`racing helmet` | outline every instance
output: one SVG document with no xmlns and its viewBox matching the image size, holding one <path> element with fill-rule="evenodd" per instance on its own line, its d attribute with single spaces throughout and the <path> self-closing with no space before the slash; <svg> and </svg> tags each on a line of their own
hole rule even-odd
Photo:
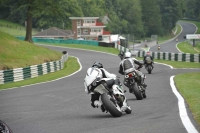
<svg viewBox="0 0 200 133">
<path fill-rule="evenodd" d="M 92 67 L 103 68 L 103 65 L 99 62 L 95 62 L 92 66 Z"/>
<path fill-rule="evenodd" d="M 124 58 L 130 58 L 131 57 L 131 53 L 130 52 L 126 52 L 124 56 Z"/>
</svg>

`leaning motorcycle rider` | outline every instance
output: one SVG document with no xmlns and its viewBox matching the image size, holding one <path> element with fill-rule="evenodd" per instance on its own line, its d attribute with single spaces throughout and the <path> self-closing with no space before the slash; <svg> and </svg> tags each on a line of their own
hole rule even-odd
<svg viewBox="0 0 200 133">
<path fill-rule="evenodd" d="M 140 73 L 139 69 L 142 68 L 143 64 L 141 63 L 136 59 L 132 57 L 131 58 L 131 54 L 130 52 L 126 52 L 124 56 L 124 58 L 120 63 L 119 69 L 119 73 L 123 75 L 127 74 L 127 72 L 133 71 L 135 70 L 138 75 L 139 77 L 140 75 L 141 81 L 141 86 L 142 84 L 145 89 L 147 86 L 144 82 L 145 75 L 141 72 Z M 129 88 L 125 77 L 124 78 L 124 85 L 128 87 Z M 135 68 L 135 64 L 139 65 L 139 67 L 137 69 Z M 132 92 L 132 90 L 130 89 L 129 90 L 131 94 Z"/>
<path fill-rule="evenodd" d="M 145 55 L 143 59 L 144 65 L 146 65 L 148 60 L 149 60 L 153 61 L 151 63 L 152 68 L 154 68 L 153 63 L 154 65 L 153 59 L 152 55 L 151 57 L 149 50 L 146 55 Z"/>
<path fill-rule="evenodd" d="M 115 74 L 110 73 L 104 69 L 102 64 L 99 62 L 95 62 L 92 66 L 93 69 L 91 70 L 95 69 L 99 69 L 101 73 L 100 74 L 100 78 L 109 78 L 113 85 L 117 85 L 122 86 L 122 83 L 121 85 L 120 81 Z M 101 94 L 97 93 L 89 92 L 86 88 L 85 91 L 86 93 L 91 95 L 91 105 L 93 108 L 97 108 L 100 107 L 103 113 L 104 111 L 105 113 L 105 109 L 101 102 L 99 101 L 100 95 Z M 104 85 L 107 89 L 108 87 L 108 85 L 107 87 L 105 83 Z M 121 106 L 124 108 L 126 107 Z"/>
</svg>

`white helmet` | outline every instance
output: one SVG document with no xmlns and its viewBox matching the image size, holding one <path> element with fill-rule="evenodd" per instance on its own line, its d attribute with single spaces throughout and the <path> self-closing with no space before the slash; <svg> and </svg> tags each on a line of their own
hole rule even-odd
<svg viewBox="0 0 200 133">
<path fill-rule="evenodd" d="M 131 57 L 131 53 L 130 52 L 126 52 L 124 58 L 130 58 Z"/>
</svg>

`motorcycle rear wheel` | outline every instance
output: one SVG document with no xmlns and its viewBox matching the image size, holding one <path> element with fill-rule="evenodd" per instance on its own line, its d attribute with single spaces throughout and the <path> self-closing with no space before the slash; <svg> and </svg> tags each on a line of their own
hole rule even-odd
<svg viewBox="0 0 200 133">
<path fill-rule="evenodd" d="M 133 94 L 135 95 L 137 100 L 142 100 L 143 98 L 142 93 L 139 89 L 136 81 L 134 84 L 134 86 L 132 86 Z"/>
<path fill-rule="evenodd" d="M 119 117 L 123 114 L 122 113 L 120 109 L 119 106 L 114 104 L 109 98 L 107 94 L 105 93 L 101 95 L 101 99 L 104 106 L 109 113 L 114 117 Z M 117 106 L 118 106 L 118 108 L 116 107 Z"/>
</svg>

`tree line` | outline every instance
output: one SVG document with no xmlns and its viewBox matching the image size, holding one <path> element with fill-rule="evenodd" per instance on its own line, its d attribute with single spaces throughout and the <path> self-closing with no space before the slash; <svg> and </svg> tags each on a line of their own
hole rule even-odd
<svg viewBox="0 0 200 133">
<path fill-rule="evenodd" d="M 71 21 L 68 17 L 100 17 L 99 21 L 102 21 L 102 16 L 108 14 L 109 20 L 106 26 L 106 30 L 110 30 L 112 34 L 120 33 L 127 34 L 133 34 L 137 37 L 146 37 L 152 35 L 157 35 L 162 36 L 166 34 L 170 33 L 175 26 L 177 21 L 185 17 L 187 18 L 200 19 L 200 0 L 0 0 L 0 19 L 4 19 L 24 25 L 25 21 L 27 22 L 26 40 L 31 42 L 31 36 L 32 27 L 41 29 L 45 29 L 53 26 L 67 29 L 71 29 Z"/>
</svg>

